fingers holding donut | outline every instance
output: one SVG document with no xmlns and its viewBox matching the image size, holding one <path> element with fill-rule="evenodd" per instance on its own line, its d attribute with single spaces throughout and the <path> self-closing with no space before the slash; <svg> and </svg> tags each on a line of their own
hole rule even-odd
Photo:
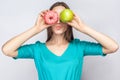
<svg viewBox="0 0 120 80">
<path fill-rule="evenodd" d="M 41 12 L 40 15 L 44 20 L 45 23 L 51 25 L 57 23 L 58 19 L 58 15 L 57 12 L 50 10 L 45 10 Z"/>
<path fill-rule="evenodd" d="M 43 17 L 44 17 L 44 15 L 50 10 L 43 10 L 45 11 L 41 11 L 40 15 Z"/>
<path fill-rule="evenodd" d="M 44 19 L 46 24 L 51 24 L 49 25 L 57 23 L 58 19 L 58 15 L 57 12 L 53 11 L 47 11 L 44 16 Z"/>
</svg>

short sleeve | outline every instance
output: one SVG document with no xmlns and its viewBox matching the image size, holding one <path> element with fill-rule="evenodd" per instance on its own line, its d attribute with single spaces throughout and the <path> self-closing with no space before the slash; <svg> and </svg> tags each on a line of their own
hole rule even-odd
<svg viewBox="0 0 120 80">
<path fill-rule="evenodd" d="M 18 53 L 16 57 L 12 57 L 15 59 L 21 58 L 24 59 L 24 58 L 27 59 L 33 59 L 34 57 L 35 50 L 36 44 L 27 44 L 20 46 L 18 49 Z"/>
<path fill-rule="evenodd" d="M 107 54 L 103 53 L 102 46 L 100 43 L 91 42 L 87 41 L 81 41 L 78 39 L 76 39 L 76 40 L 79 45 L 79 48 L 80 46 L 83 50 L 83 55 L 86 56 L 92 55 L 92 56 L 96 55 L 107 56 L 105 55 Z"/>
<path fill-rule="evenodd" d="M 102 45 L 99 43 L 92 42 L 82 41 L 82 43 L 84 47 L 84 56 L 91 55 L 98 55 L 105 56 L 107 54 L 103 53 L 102 49 Z"/>
</svg>

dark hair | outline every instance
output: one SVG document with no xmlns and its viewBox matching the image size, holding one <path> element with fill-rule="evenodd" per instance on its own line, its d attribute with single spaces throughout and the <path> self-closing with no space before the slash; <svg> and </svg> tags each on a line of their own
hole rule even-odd
<svg viewBox="0 0 120 80">
<path fill-rule="evenodd" d="M 74 39 L 73 34 L 72 28 L 69 24 L 68 27 L 65 33 L 64 38 L 69 42 L 73 40 Z M 57 2 L 53 4 L 50 8 L 51 11 L 54 7 L 59 6 L 63 6 L 68 9 L 70 9 L 68 5 L 66 3 L 62 2 Z M 50 40 L 53 34 L 51 27 L 50 27 L 48 28 L 47 29 L 47 38 L 46 42 Z"/>
</svg>

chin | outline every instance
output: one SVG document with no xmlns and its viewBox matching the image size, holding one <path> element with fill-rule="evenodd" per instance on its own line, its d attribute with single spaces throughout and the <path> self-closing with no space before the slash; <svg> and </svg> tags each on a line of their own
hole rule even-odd
<svg viewBox="0 0 120 80">
<path fill-rule="evenodd" d="M 56 32 L 54 32 L 54 34 L 59 35 L 64 34 L 64 32 L 58 31 Z"/>
<path fill-rule="evenodd" d="M 54 31 L 54 34 L 59 35 L 64 34 L 66 32 L 61 30 L 56 31 L 58 30 Z"/>
<path fill-rule="evenodd" d="M 55 34 L 59 35 L 64 34 L 67 29 L 66 27 L 61 27 L 63 28 L 58 29 L 55 27 L 52 28 L 53 34 Z"/>
</svg>

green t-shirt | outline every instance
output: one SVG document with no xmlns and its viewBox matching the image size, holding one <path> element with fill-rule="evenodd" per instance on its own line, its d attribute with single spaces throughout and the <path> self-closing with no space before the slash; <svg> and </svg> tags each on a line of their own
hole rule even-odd
<svg viewBox="0 0 120 80">
<path fill-rule="evenodd" d="M 53 53 L 47 48 L 46 44 L 39 41 L 35 42 L 37 43 L 31 44 L 27 44 L 20 47 L 19 46 L 18 52 L 18 54 L 14 59 L 20 58 L 25 59 L 23 58 L 28 59 L 34 59 L 35 64 L 37 69 L 39 80 L 80 80 L 81 76 L 83 61 L 84 56 L 91 55 L 98 55 L 105 56 L 105 55 L 102 51 L 102 47 L 99 43 L 95 43 L 86 41 L 80 41 L 79 39 L 76 39 L 72 40 L 69 44 L 67 48 L 61 56 L 58 56 Z"/>
</svg>

